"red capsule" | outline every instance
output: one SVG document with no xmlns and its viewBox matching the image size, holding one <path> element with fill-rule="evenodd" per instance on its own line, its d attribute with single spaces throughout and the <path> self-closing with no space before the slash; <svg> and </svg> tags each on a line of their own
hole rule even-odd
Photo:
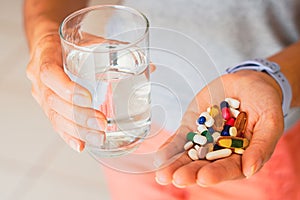
<svg viewBox="0 0 300 200">
<path fill-rule="evenodd" d="M 227 125 L 234 126 L 235 122 L 235 119 L 232 117 L 226 121 L 226 123 Z"/>
<path fill-rule="evenodd" d="M 222 116 L 225 120 L 229 120 L 231 117 L 230 110 L 228 102 L 224 101 L 223 100 L 220 104 L 222 115 Z"/>
<path fill-rule="evenodd" d="M 229 120 L 231 117 L 230 113 L 230 109 L 228 108 L 223 108 L 222 111 L 222 116 L 225 120 Z"/>
</svg>

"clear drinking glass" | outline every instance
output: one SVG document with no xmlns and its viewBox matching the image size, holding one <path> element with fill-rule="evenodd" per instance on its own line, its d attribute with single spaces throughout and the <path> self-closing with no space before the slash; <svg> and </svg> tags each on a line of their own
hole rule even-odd
<svg viewBox="0 0 300 200">
<path fill-rule="evenodd" d="M 105 131 L 105 140 L 104 144 L 100 146 L 96 146 L 86 143 L 86 148 L 97 155 L 110 156 L 122 155 L 135 149 L 148 134 L 150 127 L 151 117 L 150 92 L 151 88 L 149 80 L 149 24 L 147 18 L 141 13 L 131 8 L 117 5 L 102 5 L 82 9 L 71 14 L 63 21 L 60 27 L 60 32 L 63 54 L 63 62 L 65 73 L 75 82 L 88 89 L 92 95 L 93 108 L 99 110 L 106 116 L 108 125 Z"/>
</svg>

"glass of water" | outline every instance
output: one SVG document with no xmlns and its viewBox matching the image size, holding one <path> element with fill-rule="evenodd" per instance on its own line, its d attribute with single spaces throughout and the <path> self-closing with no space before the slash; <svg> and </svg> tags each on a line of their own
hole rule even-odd
<svg viewBox="0 0 300 200">
<path fill-rule="evenodd" d="M 65 18 L 60 27 L 60 32 L 63 54 L 63 63 L 65 72 L 70 78 L 73 81 L 88 89 L 92 95 L 92 107 L 100 111 L 106 116 L 107 125 L 104 144 L 100 146 L 96 146 L 86 143 L 86 147 L 90 152 L 99 156 L 118 156 L 132 151 L 139 145 L 148 134 L 150 129 L 151 117 L 150 92 L 151 88 L 149 78 L 149 24 L 147 18 L 141 13 L 131 8 L 117 5 L 104 5 L 100 6 L 89 7 L 75 12 Z"/>
</svg>

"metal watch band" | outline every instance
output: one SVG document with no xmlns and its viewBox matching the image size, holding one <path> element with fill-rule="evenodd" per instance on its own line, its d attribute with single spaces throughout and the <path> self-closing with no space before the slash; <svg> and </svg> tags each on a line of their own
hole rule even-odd
<svg viewBox="0 0 300 200">
<path fill-rule="evenodd" d="M 283 94 L 282 108 L 284 116 L 285 117 L 287 116 L 290 106 L 292 98 L 292 92 L 291 87 L 287 79 L 280 71 L 280 66 L 276 63 L 263 59 L 253 59 L 255 60 L 251 60 L 240 63 L 240 64 L 230 68 L 227 68 L 226 71 L 228 73 L 233 73 L 242 70 L 248 70 L 263 71 L 265 72 L 274 78 L 280 86 Z"/>
</svg>

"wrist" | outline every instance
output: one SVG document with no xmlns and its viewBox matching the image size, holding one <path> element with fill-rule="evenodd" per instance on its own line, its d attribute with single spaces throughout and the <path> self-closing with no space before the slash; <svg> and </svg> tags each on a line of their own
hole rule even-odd
<svg viewBox="0 0 300 200">
<path fill-rule="evenodd" d="M 273 62 L 267 61 L 269 60 L 260 59 L 257 59 L 253 60 L 247 61 L 233 67 L 226 69 L 227 73 L 232 73 L 237 72 L 243 70 L 255 70 L 253 71 L 263 72 L 266 76 L 265 77 L 266 81 L 268 78 L 269 82 L 278 93 L 280 95 L 282 104 L 282 109 L 284 116 L 286 116 L 291 105 L 292 93 L 291 87 L 286 77 L 281 73 L 279 65 Z"/>
<path fill-rule="evenodd" d="M 281 51 L 274 55 L 268 58 L 270 61 L 278 63 L 281 67 L 281 69 L 282 73 L 286 76 L 289 81 L 291 85 L 293 94 L 293 98 L 291 103 L 291 107 L 300 107 L 300 84 L 299 80 L 300 68 L 300 60 L 299 53 L 300 45 L 300 41 L 297 42 L 287 47 Z"/>
<path fill-rule="evenodd" d="M 28 44 L 30 52 L 31 53 L 35 48 L 39 41 L 43 38 L 49 35 L 58 35 L 59 23 L 58 23 L 54 21 L 43 19 L 36 19 L 30 26 L 26 27 L 27 37 Z"/>
</svg>

